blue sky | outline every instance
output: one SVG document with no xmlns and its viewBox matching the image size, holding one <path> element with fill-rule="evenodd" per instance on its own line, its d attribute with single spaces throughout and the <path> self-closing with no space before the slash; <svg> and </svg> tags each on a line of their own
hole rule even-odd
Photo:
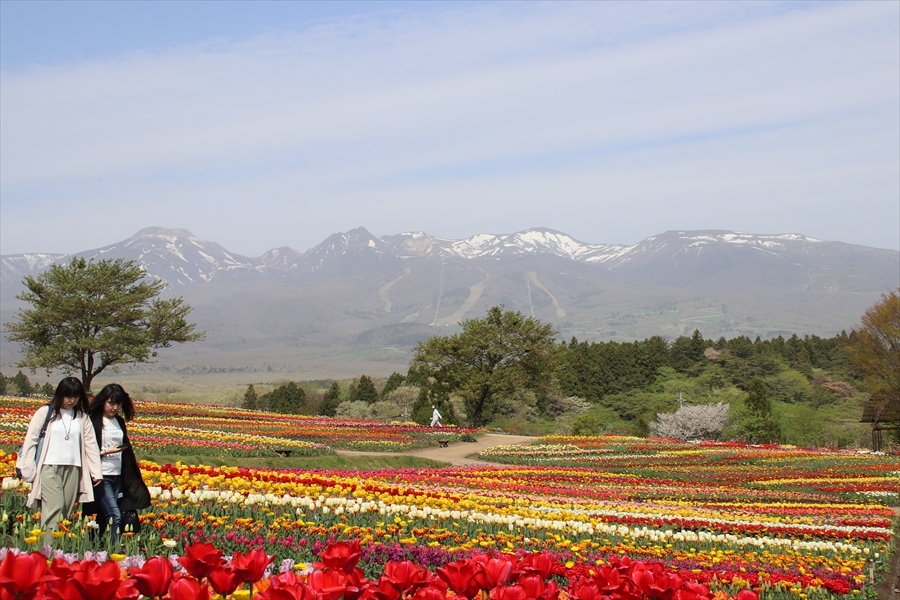
<svg viewBox="0 0 900 600">
<path fill-rule="evenodd" d="M 0 4 L 0 253 L 75 252 L 120 241 L 146 226 L 180 227 L 249 257 L 283 245 L 306 251 L 332 233 L 364 226 L 377 235 L 419 230 L 450 239 L 548 226 L 590 243 L 632 243 L 670 229 L 725 229 L 759 233 L 800 233 L 822 239 L 900 250 L 900 2 L 811 3 L 565 3 L 18 2 L 2 0 Z"/>
</svg>

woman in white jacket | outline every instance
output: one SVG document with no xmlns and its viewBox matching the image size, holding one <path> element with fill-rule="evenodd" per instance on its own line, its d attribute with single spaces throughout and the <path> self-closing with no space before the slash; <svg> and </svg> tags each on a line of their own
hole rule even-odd
<svg viewBox="0 0 900 600">
<path fill-rule="evenodd" d="M 68 519 L 76 500 L 83 503 L 94 500 L 93 486 L 102 480 L 100 457 L 93 426 L 87 415 L 88 400 L 83 385 L 77 378 L 67 377 L 60 382 L 49 405 L 39 408 L 32 417 L 16 465 L 25 481 L 33 484 L 27 502 L 28 508 L 35 508 L 40 504 L 42 526 L 45 530 L 45 544 L 52 544 L 54 531 L 58 531 L 60 519 Z M 46 427 L 39 456 L 37 452 L 42 430 Z"/>
</svg>

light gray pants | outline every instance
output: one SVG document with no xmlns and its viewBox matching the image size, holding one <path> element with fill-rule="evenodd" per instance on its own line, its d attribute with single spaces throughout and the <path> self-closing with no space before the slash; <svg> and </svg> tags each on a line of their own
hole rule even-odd
<svg viewBox="0 0 900 600">
<path fill-rule="evenodd" d="M 77 498 L 81 473 L 81 468 L 73 465 L 43 465 L 41 469 L 41 524 L 45 529 L 44 544 L 52 545 L 54 540 L 52 533 L 59 530 L 59 519 L 68 519 Z"/>
</svg>

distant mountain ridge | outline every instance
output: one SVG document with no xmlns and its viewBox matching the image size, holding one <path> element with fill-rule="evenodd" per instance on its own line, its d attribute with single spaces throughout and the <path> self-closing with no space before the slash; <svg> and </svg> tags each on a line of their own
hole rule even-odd
<svg viewBox="0 0 900 600">
<path fill-rule="evenodd" d="M 715 245 L 741 247 L 776 256 L 809 255 L 812 245 L 851 246 L 840 242 L 827 242 L 796 234 L 766 235 L 719 231 L 672 231 L 648 238 L 635 245 L 583 243 L 564 233 L 544 228 L 530 229 L 512 234 L 480 234 L 461 240 L 439 238 L 420 232 L 377 237 L 362 227 L 343 233 L 334 234 L 306 253 L 287 247 L 273 249 L 258 257 L 247 257 L 230 252 L 217 243 L 198 238 L 186 230 L 148 227 L 122 242 L 76 254 L 89 258 L 115 257 L 138 261 L 154 276 L 177 286 L 212 280 L 217 277 L 276 273 L 309 275 L 350 254 L 366 253 L 400 259 L 435 257 L 445 259 L 499 259 L 544 254 L 586 263 L 602 265 L 611 270 L 632 263 L 642 264 L 665 255 L 671 259 L 701 254 Z M 53 262 L 65 259 L 66 255 L 50 254 L 26 254 L 1 256 L 3 281 L 38 272 Z"/>
<path fill-rule="evenodd" d="M 374 371 L 392 369 L 415 341 L 455 326 L 460 320 L 482 315 L 489 306 L 501 304 L 551 322 L 565 339 L 642 339 L 652 334 L 673 338 L 699 327 L 706 337 L 790 333 L 830 335 L 855 325 L 863 311 L 885 292 L 900 285 L 900 252 L 820 240 L 797 234 L 753 234 L 728 231 L 668 231 L 632 245 L 584 243 L 556 230 L 536 228 L 509 234 L 478 234 L 462 240 L 441 239 L 420 231 L 376 237 L 363 227 L 332 235 L 304 253 L 289 247 L 275 248 L 258 257 L 245 257 L 181 229 L 150 227 L 121 242 L 76 254 L 88 258 L 121 258 L 139 261 L 148 274 L 168 282 L 167 294 L 180 295 L 194 307 L 199 328 L 210 332 L 196 360 L 209 364 L 283 361 L 285 370 L 300 364 L 334 368 L 333 356 L 359 355 Z M 37 274 L 55 262 L 67 263 L 69 257 L 54 253 L 0 256 L 0 316 L 4 322 L 14 318 L 23 276 Z M 2 362 L 7 364 L 17 349 L 2 341 Z M 172 349 L 165 354 L 177 361 L 186 350 Z"/>
</svg>

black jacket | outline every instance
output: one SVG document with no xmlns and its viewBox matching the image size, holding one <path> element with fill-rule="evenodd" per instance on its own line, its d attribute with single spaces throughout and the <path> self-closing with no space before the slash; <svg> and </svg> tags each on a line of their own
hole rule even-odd
<svg viewBox="0 0 900 600">
<path fill-rule="evenodd" d="M 122 495 L 118 503 L 121 511 L 139 510 L 150 506 L 151 501 L 149 492 L 144 482 L 134 453 L 130 445 L 125 420 L 117 414 L 116 418 L 124 434 L 124 442 L 127 446 L 122 453 L 122 485 L 121 489 Z M 102 443 L 103 411 L 98 411 L 90 417 L 96 434 L 98 447 Z M 82 509 L 83 515 L 97 514 L 98 510 L 96 502 L 85 503 Z"/>
</svg>

